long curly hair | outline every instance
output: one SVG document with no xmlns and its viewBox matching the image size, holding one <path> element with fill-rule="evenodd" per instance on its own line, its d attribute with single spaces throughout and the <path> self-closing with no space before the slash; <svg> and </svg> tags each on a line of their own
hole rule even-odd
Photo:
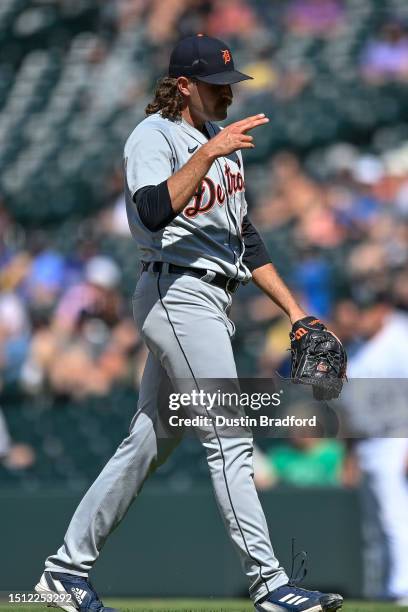
<svg viewBox="0 0 408 612">
<path fill-rule="evenodd" d="M 180 118 L 183 107 L 183 97 L 177 86 L 177 78 L 165 77 L 158 81 L 155 92 L 153 101 L 149 103 L 145 109 L 146 116 L 159 112 L 165 118 L 174 121 Z"/>
</svg>

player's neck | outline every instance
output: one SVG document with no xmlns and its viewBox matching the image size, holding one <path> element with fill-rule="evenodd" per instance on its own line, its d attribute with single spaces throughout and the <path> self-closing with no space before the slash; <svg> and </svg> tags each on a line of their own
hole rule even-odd
<svg viewBox="0 0 408 612">
<path fill-rule="evenodd" d="M 190 110 L 187 106 L 181 113 L 183 119 L 191 125 L 196 129 L 205 134 L 205 121 L 203 118 L 193 115 Z"/>
</svg>

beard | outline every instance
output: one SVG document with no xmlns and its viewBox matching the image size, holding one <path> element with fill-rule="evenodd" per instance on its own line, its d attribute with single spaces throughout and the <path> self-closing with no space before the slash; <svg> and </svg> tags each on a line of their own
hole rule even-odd
<svg viewBox="0 0 408 612">
<path fill-rule="evenodd" d="M 216 105 L 214 115 L 215 120 L 219 121 L 227 118 L 228 112 L 228 107 L 230 104 L 230 102 L 225 102 L 227 101 L 223 100 Z"/>
</svg>

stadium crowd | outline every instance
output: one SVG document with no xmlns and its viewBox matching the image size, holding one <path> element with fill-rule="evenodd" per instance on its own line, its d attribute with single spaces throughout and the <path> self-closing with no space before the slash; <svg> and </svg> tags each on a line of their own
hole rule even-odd
<svg viewBox="0 0 408 612">
<path fill-rule="evenodd" d="M 307 310 L 326 320 L 351 350 L 363 337 L 361 310 L 372 295 L 385 294 L 399 309 L 408 310 L 408 147 L 403 143 L 380 154 L 366 153 L 349 144 L 336 144 L 324 150 L 314 151 L 301 161 L 293 153 L 281 152 L 267 160 L 262 168 L 253 165 L 247 172 L 253 222 L 261 231 L 272 258 L 283 276 L 297 292 Z M 27 229 L 15 221 L 7 207 L 3 206 L 1 216 L 0 302 L 1 368 L 2 385 L 11 385 L 29 394 L 48 392 L 80 398 L 89 395 L 104 395 L 120 383 L 137 389 L 146 352 L 132 320 L 130 295 L 139 272 L 137 253 L 127 226 L 123 197 L 119 192 L 113 203 L 95 215 L 83 219 L 77 224 L 74 250 L 65 253 L 58 243 L 58 236 L 44 229 Z M 237 293 L 232 316 L 238 324 L 237 355 L 242 375 L 267 376 L 275 370 L 287 375 L 288 322 L 271 302 L 249 285 Z M 123 279 L 122 266 L 129 270 L 127 279 Z"/>
<path fill-rule="evenodd" d="M 408 127 L 402 89 L 391 104 L 387 91 L 408 79 L 407 6 L 398 0 L 387 3 L 333 0 L 296 0 L 268 3 L 251 0 L 116 0 L 112 2 L 49 0 L 6 0 L 0 13 L 1 35 L 8 60 L 0 62 L 5 85 L 0 94 L 0 156 L 2 163 L 0 237 L 1 336 L 0 383 L 29 394 L 48 393 L 76 398 L 105 394 L 121 383 L 137 389 L 145 353 L 131 317 L 130 298 L 138 272 L 138 257 L 128 232 L 122 196 L 121 156 L 124 140 L 142 114 L 157 78 L 165 73 L 169 51 L 177 37 L 200 31 L 228 40 L 242 69 L 256 77 L 236 88 L 231 121 L 252 109 L 266 112 L 271 117 L 270 128 L 257 135 L 257 152 L 247 158 L 247 188 L 252 219 L 262 232 L 275 264 L 309 310 L 328 321 L 348 345 L 359 341 L 357 293 L 381 289 L 401 307 L 407 308 Z M 261 375 L 280 368 L 286 373 L 287 323 L 267 300 L 248 287 L 238 294 L 233 315 L 239 324 L 236 342 L 237 360 L 241 374 Z"/>
</svg>

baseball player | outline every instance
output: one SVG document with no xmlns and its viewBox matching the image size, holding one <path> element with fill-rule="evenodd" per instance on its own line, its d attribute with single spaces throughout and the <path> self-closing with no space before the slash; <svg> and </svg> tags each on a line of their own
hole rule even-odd
<svg viewBox="0 0 408 612">
<path fill-rule="evenodd" d="M 195 384 L 202 379 L 237 379 L 237 374 L 231 344 L 234 327 L 228 316 L 233 294 L 239 286 L 252 280 L 290 317 L 294 342 L 326 328 L 313 317 L 307 317 L 273 267 L 262 240 L 248 218 L 241 150 L 255 147 L 251 131 L 269 122 L 264 114 L 253 115 L 220 130 L 216 122 L 224 120 L 233 98 L 231 85 L 250 77 L 236 70 L 231 51 L 225 43 L 199 34 L 182 40 L 172 51 L 168 75 L 159 83 L 153 102 L 146 107 L 146 117 L 135 129 L 127 141 L 124 152 L 127 208 L 130 227 L 142 255 L 142 272 L 133 297 L 134 317 L 149 350 L 136 414 L 131 423 L 130 432 L 79 504 L 59 550 L 47 559 L 45 570 L 36 588 L 38 592 L 72 594 L 72 604 L 59 606 L 67 611 L 107 611 L 89 581 L 88 576 L 108 536 L 122 519 L 150 473 L 162 463 L 171 451 L 173 443 L 157 434 L 163 418 L 159 408 L 159 388 L 168 381 L 177 392 L 186 380 Z M 213 435 L 199 435 L 205 450 L 216 499 L 230 538 L 240 557 L 249 585 L 249 593 L 258 611 L 335 611 L 342 606 L 342 596 L 303 589 L 290 580 L 274 554 L 265 518 L 254 486 L 252 462 L 253 445 L 251 437 L 224 437 L 214 428 Z"/>
</svg>

